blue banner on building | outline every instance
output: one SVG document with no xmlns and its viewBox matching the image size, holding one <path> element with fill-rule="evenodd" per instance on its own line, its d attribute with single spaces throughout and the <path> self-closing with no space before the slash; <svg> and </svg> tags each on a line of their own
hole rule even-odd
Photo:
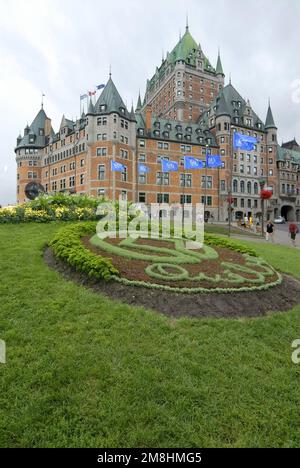
<svg viewBox="0 0 300 468">
<path fill-rule="evenodd" d="M 113 160 L 111 162 L 111 170 L 114 171 L 121 172 L 125 170 L 126 169 L 126 165 L 125 167 L 124 165 Z"/>
<path fill-rule="evenodd" d="M 234 135 L 233 139 L 233 143 L 234 149 L 239 149 L 249 151 L 253 151 L 255 148 L 256 143 L 257 145 L 257 140 L 256 138 L 251 136 L 245 135 L 235 132 Z"/>
<path fill-rule="evenodd" d="M 184 169 L 187 170 L 187 169 L 191 170 L 198 169 L 202 169 L 204 166 L 203 161 L 200 160 L 196 158 L 188 156 L 185 156 L 184 159 Z"/>
<path fill-rule="evenodd" d="M 220 155 L 207 155 L 206 160 L 206 166 L 209 168 L 213 168 L 222 166 L 222 161 Z"/>
<path fill-rule="evenodd" d="M 166 159 L 161 159 L 162 169 L 163 172 L 178 171 L 178 163 L 174 161 L 164 160 Z"/>
</svg>

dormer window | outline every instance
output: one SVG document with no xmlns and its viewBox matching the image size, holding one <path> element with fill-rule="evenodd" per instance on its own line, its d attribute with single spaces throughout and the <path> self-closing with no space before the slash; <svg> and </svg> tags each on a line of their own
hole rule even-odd
<svg viewBox="0 0 300 468">
<path fill-rule="evenodd" d="M 100 111 L 105 111 L 106 109 L 106 105 L 104 104 L 100 106 Z"/>
<path fill-rule="evenodd" d="M 166 128 L 169 130 L 171 130 L 171 125 L 169 122 L 167 125 L 166 123 Z"/>
<path fill-rule="evenodd" d="M 192 128 L 191 127 L 187 127 L 186 130 L 188 133 L 192 133 Z"/>
<path fill-rule="evenodd" d="M 176 135 L 178 139 L 182 139 L 182 133 L 177 133 L 177 135 Z"/>
<path fill-rule="evenodd" d="M 40 136 L 44 136 L 44 129 L 39 129 L 39 134 Z"/>
<path fill-rule="evenodd" d="M 125 114 L 125 109 L 122 107 L 120 107 L 120 112 L 123 114 Z"/>
<path fill-rule="evenodd" d="M 158 130 L 154 130 L 154 135 L 156 136 L 160 136 L 160 131 Z"/>
<path fill-rule="evenodd" d="M 159 129 L 160 127 L 160 122 L 156 121 L 154 124 L 155 128 Z"/>
<path fill-rule="evenodd" d="M 142 128 L 138 129 L 138 134 L 142 136 L 144 135 L 144 129 L 140 129 Z"/>
<path fill-rule="evenodd" d="M 187 134 L 189 135 L 185 135 L 186 140 L 190 141 L 191 139 L 191 135 Z"/>
<path fill-rule="evenodd" d="M 30 135 L 29 138 L 29 143 L 34 143 L 35 138 L 34 135 Z"/>
</svg>

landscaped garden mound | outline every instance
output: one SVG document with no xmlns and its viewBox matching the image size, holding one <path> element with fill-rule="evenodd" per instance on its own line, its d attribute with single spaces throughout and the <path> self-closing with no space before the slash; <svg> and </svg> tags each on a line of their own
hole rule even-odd
<svg viewBox="0 0 300 468">
<path fill-rule="evenodd" d="M 140 238 L 134 239 L 129 236 L 125 239 L 115 238 L 107 238 L 102 240 L 95 234 L 91 239 L 87 237 L 83 239 L 84 245 L 98 256 L 111 259 L 119 274 L 114 276 L 115 280 L 126 284 L 173 291 L 180 293 L 203 292 L 225 292 L 267 289 L 280 283 L 281 279 L 277 272 L 262 259 L 255 256 L 253 252 L 240 253 L 241 247 L 235 244 L 222 242 L 226 246 L 218 246 L 219 240 L 211 236 L 207 239 L 211 245 L 204 244 L 203 247 L 191 250 L 186 248 L 186 241 L 182 239 L 152 239 Z"/>
<path fill-rule="evenodd" d="M 231 240 L 211 235 L 205 236 L 204 246 L 195 250 L 185 249 L 185 240 L 175 239 L 152 239 L 138 238 L 114 239 L 107 238 L 103 240 L 95 235 L 96 223 L 87 222 L 65 227 L 56 234 L 45 253 L 47 263 L 68 278 L 92 288 L 113 298 L 132 305 L 141 305 L 174 316 L 217 316 L 228 317 L 259 316 L 275 310 L 281 311 L 289 309 L 300 302 L 300 283 L 292 278 L 281 275 L 250 248 L 242 246 Z"/>
</svg>

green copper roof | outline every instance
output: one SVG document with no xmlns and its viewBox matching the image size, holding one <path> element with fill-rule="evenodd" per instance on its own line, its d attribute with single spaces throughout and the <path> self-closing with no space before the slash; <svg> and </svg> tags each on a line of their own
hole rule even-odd
<svg viewBox="0 0 300 468">
<path fill-rule="evenodd" d="M 268 110 L 266 120 L 265 127 L 266 129 L 271 128 L 277 128 L 275 124 L 271 108 L 269 103 Z"/>
<path fill-rule="evenodd" d="M 300 152 L 295 150 L 285 148 L 278 145 L 277 148 L 277 159 L 283 161 L 288 157 L 290 158 L 300 165 Z"/>
<path fill-rule="evenodd" d="M 18 137 L 17 144 L 17 148 L 26 147 L 44 147 L 46 143 L 46 138 L 44 135 L 40 135 L 40 130 L 45 130 L 45 123 L 47 116 L 42 106 L 35 118 L 30 126 L 27 125 L 26 128 L 27 134 L 24 134 L 21 140 Z M 33 142 L 30 141 L 33 136 Z"/>
</svg>

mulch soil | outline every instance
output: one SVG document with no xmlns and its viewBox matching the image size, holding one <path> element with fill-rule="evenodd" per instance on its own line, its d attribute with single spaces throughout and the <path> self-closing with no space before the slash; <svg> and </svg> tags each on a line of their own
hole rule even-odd
<svg viewBox="0 0 300 468">
<path fill-rule="evenodd" d="M 200 318 L 206 317 L 225 318 L 257 317 L 264 316 L 272 312 L 279 311 L 283 312 L 289 310 L 300 303 L 300 282 L 295 279 L 285 275 L 281 285 L 273 287 L 266 291 L 225 293 L 214 293 L 182 294 L 169 291 L 158 290 L 135 286 L 124 285 L 112 280 L 107 282 L 90 280 L 87 276 L 76 272 L 64 262 L 55 258 L 51 248 L 46 248 L 44 252 L 44 259 L 48 266 L 61 274 L 65 279 L 73 281 L 80 285 L 90 288 L 96 293 L 103 294 L 112 299 L 134 306 L 140 306 L 157 311 L 166 315 L 177 318 L 183 317 Z M 133 269 L 132 263 L 129 259 L 129 266 Z"/>
</svg>

